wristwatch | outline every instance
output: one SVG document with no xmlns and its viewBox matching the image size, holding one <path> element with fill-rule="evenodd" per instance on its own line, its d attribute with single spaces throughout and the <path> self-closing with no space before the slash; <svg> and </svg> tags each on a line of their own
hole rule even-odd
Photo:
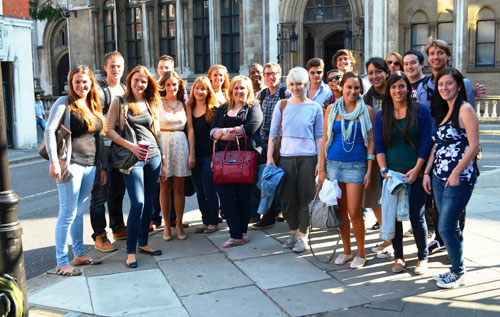
<svg viewBox="0 0 500 317">
<path fill-rule="evenodd" d="M 382 177 L 384 177 L 384 173 L 385 174 L 390 170 L 386 167 L 382 168 L 381 167 L 380 172 Z"/>
<path fill-rule="evenodd" d="M 225 128 L 223 128 L 223 130 L 222 134 L 225 135 L 227 134 L 227 129 Z"/>
</svg>

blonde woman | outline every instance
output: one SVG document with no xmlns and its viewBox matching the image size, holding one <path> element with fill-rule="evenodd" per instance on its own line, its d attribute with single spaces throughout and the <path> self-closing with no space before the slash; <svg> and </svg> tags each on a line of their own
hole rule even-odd
<svg viewBox="0 0 500 317">
<path fill-rule="evenodd" d="M 149 226 L 155 197 L 155 190 L 160 174 L 164 180 L 166 176 L 166 161 L 160 135 L 159 116 L 161 102 L 156 81 L 145 66 L 137 65 L 128 75 L 126 81 L 126 89 L 124 99 L 115 98 L 111 104 L 108 115 L 107 136 L 115 143 L 128 149 L 138 158 L 138 162 L 133 166 L 128 174 L 123 174 L 131 205 L 127 222 L 127 251 L 126 266 L 133 268 L 137 267 L 136 255 L 137 245 L 140 252 L 152 255 L 161 255 L 163 251 L 154 249 L 148 245 Z M 120 121 L 122 100 L 128 117 L 128 121 L 137 136 L 137 142 L 146 141 L 150 144 L 147 149 L 124 139 L 115 131 L 116 126 Z"/>
<path fill-rule="evenodd" d="M 399 72 L 403 72 L 403 59 L 401 55 L 399 53 L 395 52 L 391 52 L 386 56 L 385 60 L 390 70 L 390 74 L 395 74 Z"/>
<path fill-rule="evenodd" d="M 200 76 L 194 81 L 189 99 L 186 107 L 191 109 L 193 126 L 195 141 L 195 158 L 196 164 L 192 171 L 192 178 L 196 188 L 198 204 L 202 215 L 202 225 L 196 228 L 195 232 L 209 234 L 218 231 L 218 221 L 219 201 L 213 181 L 213 174 L 210 166 L 212 161 L 212 142 L 210 138 L 210 131 L 214 116 L 218 109 L 218 101 L 211 87 L 209 79 L 205 76 Z"/>
<path fill-rule="evenodd" d="M 248 77 L 242 75 L 234 77 L 229 86 L 229 101 L 219 108 L 213 120 L 211 134 L 213 139 L 217 140 L 215 151 L 223 151 L 228 141 L 233 141 L 238 138 L 240 144 L 245 144 L 243 133 L 247 135 L 248 149 L 256 152 L 260 155 L 262 151 L 262 143 L 260 137 L 260 130 L 263 119 L 263 115 L 259 103 L 254 98 L 252 83 Z M 226 218 L 230 231 L 230 238 L 221 246 L 224 248 L 241 245 L 251 241 L 247 234 L 247 230 L 250 213 L 250 198 L 253 184 L 233 183 L 235 184 L 216 184 L 216 190 L 219 195 L 221 203 L 221 208 Z M 236 142 L 231 142 L 230 150 L 237 150 Z"/>
<path fill-rule="evenodd" d="M 93 183 L 97 163 L 103 164 L 107 167 L 101 135 L 105 130 L 105 121 L 99 101 L 99 97 L 93 73 L 87 66 L 77 66 L 70 71 L 68 82 L 69 95 L 59 98 L 52 107 L 44 135 L 50 162 L 49 168 L 50 176 L 56 179 L 60 205 L 55 235 L 57 265 L 56 270 L 57 274 L 65 276 L 74 276 L 79 275 L 83 272 L 69 264 L 68 253 L 68 234 L 71 234 L 75 265 L 98 264 L 100 260 L 93 259 L 85 254 L 83 242 L 83 214 L 85 206 L 85 202 L 89 199 Z M 57 144 L 55 134 L 60 122 L 72 131 L 65 157 L 59 158 L 57 152 Z M 101 173 L 100 183 L 104 185 L 107 181 L 107 174 L 104 169 Z"/>
<path fill-rule="evenodd" d="M 212 88 L 217 98 L 219 105 L 225 104 L 228 101 L 229 97 L 228 93 L 229 81 L 228 71 L 226 67 L 222 65 L 217 64 L 210 67 L 208 73 L 208 77 L 211 83 Z"/>
<path fill-rule="evenodd" d="M 174 203 L 177 221 L 176 220 L 177 238 L 184 241 L 187 237 L 184 231 L 182 220 L 185 206 L 184 183 L 186 177 L 191 175 L 191 170 L 195 165 L 194 134 L 192 126 L 191 108 L 186 108 L 184 102 L 184 82 L 176 72 L 171 71 L 167 71 L 160 80 L 159 85 L 162 105 L 160 113 L 160 124 L 166 156 L 167 168 L 166 180 L 160 182 L 160 203 L 165 223 L 163 237 L 164 240 L 168 241 L 172 239 L 170 223 L 171 195 L 172 189 L 174 194 Z M 185 127 L 187 131 L 187 139 L 184 131 Z"/>
</svg>

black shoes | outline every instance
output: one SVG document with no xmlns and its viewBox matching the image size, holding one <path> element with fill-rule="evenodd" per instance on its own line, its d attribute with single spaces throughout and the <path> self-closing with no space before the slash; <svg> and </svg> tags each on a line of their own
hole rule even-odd
<svg viewBox="0 0 500 317">
<path fill-rule="evenodd" d="M 151 250 L 153 251 L 146 250 L 140 247 L 138 248 L 139 252 L 147 254 L 154 256 L 157 256 L 162 255 L 162 250 L 156 249 L 158 250 Z"/>
</svg>

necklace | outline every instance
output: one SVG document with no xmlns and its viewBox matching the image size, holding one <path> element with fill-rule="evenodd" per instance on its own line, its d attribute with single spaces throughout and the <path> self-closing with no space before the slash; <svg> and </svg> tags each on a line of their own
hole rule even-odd
<svg viewBox="0 0 500 317">
<path fill-rule="evenodd" d="M 178 108 L 179 106 L 179 102 L 178 100 L 174 106 L 173 106 L 167 101 L 169 100 L 165 100 L 165 102 L 168 108 L 172 110 L 174 110 Z"/>
</svg>

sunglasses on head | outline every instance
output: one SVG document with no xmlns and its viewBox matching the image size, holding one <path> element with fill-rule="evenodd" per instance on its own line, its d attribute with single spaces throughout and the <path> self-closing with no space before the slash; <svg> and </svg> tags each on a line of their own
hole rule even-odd
<svg viewBox="0 0 500 317">
<path fill-rule="evenodd" d="M 308 72 L 312 75 L 317 75 L 315 74 L 320 75 L 324 72 L 321 70 L 317 70 L 319 71 L 310 71 Z"/>
<path fill-rule="evenodd" d="M 329 82 L 330 82 L 334 80 L 338 81 L 338 80 L 342 78 L 342 76 L 340 75 L 336 75 L 332 77 L 330 77 L 326 80 Z"/>
</svg>

